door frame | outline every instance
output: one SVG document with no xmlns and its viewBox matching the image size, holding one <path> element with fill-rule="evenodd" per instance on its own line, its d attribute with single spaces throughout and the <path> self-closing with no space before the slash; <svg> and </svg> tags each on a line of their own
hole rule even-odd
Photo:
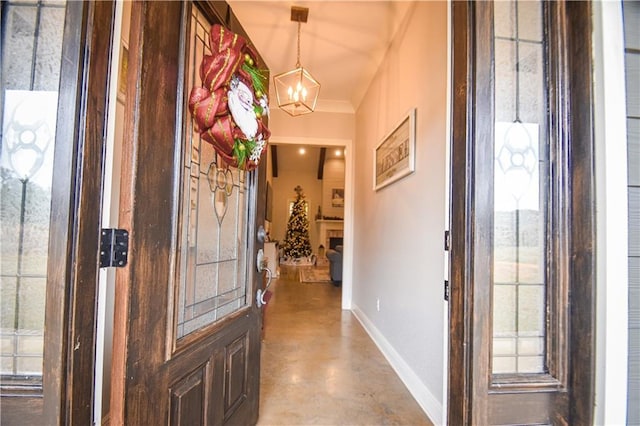
<svg viewBox="0 0 640 426">
<path fill-rule="evenodd" d="M 477 66 L 478 49 L 486 45 L 489 35 L 478 31 L 475 1 L 461 1 L 452 3 L 452 93 L 450 217 L 451 240 L 450 265 L 448 412 L 448 422 L 452 424 L 472 424 L 487 421 L 486 405 L 473 405 L 475 390 L 489 379 L 475 371 L 473 345 L 479 345 L 487 337 L 474 323 L 474 318 L 488 318 L 489 312 L 475 312 L 473 303 L 474 291 L 486 291 L 476 285 L 475 271 L 483 266 L 478 266 L 474 244 L 489 236 L 487 228 L 477 228 L 479 209 L 488 209 L 486 205 L 477 204 L 473 194 L 477 191 L 475 179 L 476 145 L 476 139 L 491 129 L 491 123 L 475 114 L 481 108 L 493 108 L 488 89 L 476 81 L 488 81 L 487 66 Z M 595 373 L 595 295 L 596 290 L 595 247 L 595 147 L 593 131 L 593 104 L 592 81 L 590 56 L 579 52 L 591 52 L 591 4 L 582 2 L 566 2 L 566 19 L 564 28 L 568 52 L 566 88 L 562 93 L 571 95 L 561 100 L 571 113 L 572 120 L 558 125 L 569 134 L 572 169 L 567 171 L 571 196 L 568 204 L 569 264 L 566 269 L 571 295 L 571 304 L 568 308 L 571 322 L 569 331 L 568 416 L 574 424 L 593 424 Z"/>
<path fill-rule="evenodd" d="M 50 424 L 91 424 L 93 420 L 94 400 L 95 354 L 99 251 L 100 242 L 102 183 L 108 102 L 108 84 L 115 3 L 110 0 L 101 2 L 68 2 L 65 17 L 52 188 L 51 219 L 47 273 L 47 299 L 45 311 L 45 325 L 43 386 L 44 400 L 43 414 Z"/>
<path fill-rule="evenodd" d="M 597 380 L 595 424 L 625 424 L 627 418 L 628 378 L 628 359 L 631 335 L 620 332 L 628 328 L 629 289 L 631 285 L 628 260 L 629 246 L 627 171 L 628 167 L 627 140 L 625 61 L 625 48 L 622 1 L 614 2 L 597 2 L 593 4 L 594 20 L 594 90 L 597 102 L 594 109 L 597 146 L 597 196 L 599 207 L 598 230 L 598 252 L 605 255 L 598 255 L 597 336 Z"/>
</svg>

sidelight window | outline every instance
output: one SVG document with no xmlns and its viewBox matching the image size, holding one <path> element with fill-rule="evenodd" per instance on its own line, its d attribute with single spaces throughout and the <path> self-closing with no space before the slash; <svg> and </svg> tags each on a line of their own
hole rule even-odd
<svg viewBox="0 0 640 426">
<path fill-rule="evenodd" d="M 0 195 L 0 313 L 1 371 L 3 388 L 40 387 L 42 383 L 44 326 L 51 191 L 63 29 L 66 1 L 28 1 L 9 0 L 2 3 L 2 94 L 1 98 L 2 136 Z"/>
<path fill-rule="evenodd" d="M 542 29 L 543 13 L 542 3 L 533 1 L 494 2 L 495 96 L 494 157 L 493 268 L 493 327 L 492 370 L 494 374 L 546 373 L 546 333 L 548 286 L 547 265 L 550 195 L 550 143 L 546 113 L 544 53 L 545 41 Z"/>
</svg>

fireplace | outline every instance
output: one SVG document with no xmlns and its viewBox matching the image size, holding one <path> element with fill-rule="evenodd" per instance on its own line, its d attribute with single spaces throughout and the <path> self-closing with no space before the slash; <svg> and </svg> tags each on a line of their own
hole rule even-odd
<svg viewBox="0 0 640 426">
<path fill-rule="evenodd" d="M 343 237 L 329 237 L 329 249 L 334 249 L 339 245 L 343 245 Z"/>
<path fill-rule="evenodd" d="M 343 220 L 316 220 L 316 224 L 318 227 L 318 239 L 319 245 L 322 245 L 326 249 L 334 248 L 337 245 L 341 245 L 343 241 L 343 237 L 344 233 L 343 228 Z"/>
</svg>

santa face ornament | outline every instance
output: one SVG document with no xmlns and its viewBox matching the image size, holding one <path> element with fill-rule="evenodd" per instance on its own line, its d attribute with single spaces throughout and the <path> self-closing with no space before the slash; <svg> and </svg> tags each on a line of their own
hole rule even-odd
<svg viewBox="0 0 640 426">
<path fill-rule="evenodd" d="M 234 121 L 248 139 L 254 139 L 258 130 L 258 123 L 254 109 L 254 99 L 252 91 L 248 86 L 235 77 L 230 84 L 230 89 L 228 93 L 228 106 Z"/>
<path fill-rule="evenodd" d="M 189 109 L 202 139 L 212 145 L 221 159 L 230 166 L 249 171 L 257 168 L 261 157 L 265 151 L 270 133 L 262 119 L 268 114 L 268 102 L 265 93 L 267 89 L 267 73 L 256 66 L 257 54 L 244 38 L 216 24 L 211 27 L 210 37 L 211 55 L 205 55 L 200 66 L 201 87 L 192 88 L 189 100 Z"/>
</svg>

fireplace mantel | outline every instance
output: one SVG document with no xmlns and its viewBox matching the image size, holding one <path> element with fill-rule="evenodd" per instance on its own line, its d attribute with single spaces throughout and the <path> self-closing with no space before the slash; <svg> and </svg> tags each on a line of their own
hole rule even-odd
<svg viewBox="0 0 640 426">
<path fill-rule="evenodd" d="M 334 220 L 320 219 L 315 221 L 318 231 L 318 239 L 319 243 L 323 245 L 327 250 L 329 247 L 329 238 L 343 237 L 344 224 L 343 220 Z"/>
</svg>

